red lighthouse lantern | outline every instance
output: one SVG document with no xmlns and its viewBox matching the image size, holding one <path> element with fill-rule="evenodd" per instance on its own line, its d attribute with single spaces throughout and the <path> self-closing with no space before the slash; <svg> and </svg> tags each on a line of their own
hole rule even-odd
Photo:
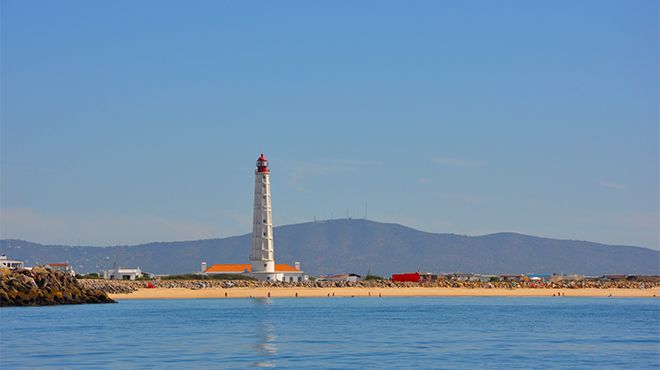
<svg viewBox="0 0 660 370">
<path fill-rule="evenodd" d="M 256 164 L 257 168 L 257 171 L 260 173 L 268 173 L 269 171 L 268 166 L 268 162 L 266 158 L 263 153 L 262 153 L 260 157 L 258 159 Z"/>
</svg>

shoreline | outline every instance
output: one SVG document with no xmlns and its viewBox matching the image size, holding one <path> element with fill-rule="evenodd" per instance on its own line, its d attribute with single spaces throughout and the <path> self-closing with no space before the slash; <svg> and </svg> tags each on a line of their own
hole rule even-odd
<svg viewBox="0 0 660 370">
<path fill-rule="evenodd" d="M 176 288 L 141 288 L 131 293 L 108 294 L 113 300 L 166 299 L 202 299 L 225 298 L 286 298 L 357 297 L 489 297 L 557 297 L 560 292 L 562 297 L 582 297 L 643 298 L 660 297 L 660 287 L 640 289 L 611 288 L 607 289 L 591 288 L 568 289 L 530 288 L 504 289 L 500 288 L 459 288 L 425 287 L 377 288 L 365 287 L 317 288 L 295 287 L 254 287 L 252 288 L 212 288 L 198 289 Z"/>
</svg>

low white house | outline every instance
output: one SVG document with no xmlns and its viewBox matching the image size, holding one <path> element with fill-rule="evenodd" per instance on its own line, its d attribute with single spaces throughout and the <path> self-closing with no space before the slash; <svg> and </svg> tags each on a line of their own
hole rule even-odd
<svg viewBox="0 0 660 370">
<path fill-rule="evenodd" d="M 360 275 L 356 274 L 336 274 L 338 275 L 333 275 L 323 276 L 317 279 L 319 281 L 340 281 L 353 282 L 357 282 L 361 277 Z"/>
<path fill-rule="evenodd" d="M 24 263 L 23 261 L 13 260 L 9 260 L 6 255 L 2 254 L 1 256 L 0 254 L 0 267 L 4 268 L 15 269 L 20 268 L 24 268 Z"/>
<path fill-rule="evenodd" d="M 104 279 L 117 280 L 134 280 L 143 276 L 143 272 L 139 267 L 135 268 L 124 268 L 119 267 L 115 268 L 101 271 L 101 275 Z"/>
<path fill-rule="evenodd" d="M 56 263 L 49 263 L 45 265 L 46 268 L 63 272 L 64 273 L 68 274 L 75 277 L 76 273 L 72 266 L 69 263 L 65 262 L 60 262 Z"/>
</svg>

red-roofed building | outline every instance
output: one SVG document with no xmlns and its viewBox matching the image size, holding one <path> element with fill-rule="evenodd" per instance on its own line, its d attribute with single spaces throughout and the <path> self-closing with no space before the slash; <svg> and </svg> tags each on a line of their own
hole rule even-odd
<svg viewBox="0 0 660 370">
<path fill-rule="evenodd" d="M 275 264 L 275 273 L 278 277 L 277 281 L 292 282 L 298 282 L 305 281 L 307 278 L 302 270 L 301 272 L 299 262 L 296 262 L 296 266 L 292 266 L 287 264 Z M 248 263 L 249 264 L 215 264 L 206 269 L 203 273 L 206 274 L 241 274 L 252 275 L 252 265 Z"/>
<path fill-rule="evenodd" d="M 59 271 L 70 274 L 70 275 L 75 277 L 76 274 L 72 266 L 68 265 L 70 264 L 66 262 L 60 262 L 56 263 L 49 263 L 45 265 L 45 267 L 50 269 Z"/>
<path fill-rule="evenodd" d="M 209 274 L 240 274 L 252 272 L 252 268 L 251 264 L 214 264 L 205 270 L 204 273 Z"/>
</svg>

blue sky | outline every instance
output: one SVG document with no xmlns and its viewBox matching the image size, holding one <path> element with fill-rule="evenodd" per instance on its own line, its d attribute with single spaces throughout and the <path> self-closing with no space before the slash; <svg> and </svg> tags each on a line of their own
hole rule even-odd
<svg viewBox="0 0 660 370">
<path fill-rule="evenodd" d="M 106 245 L 230 236 L 250 232 L 254 162 L 263 151 L 272 165 L 273 217 L 276 225 L 343 217 L 363 217 L 366 202 L 370 220 L 399 223 L 426 231 L 476 235 L 507 230 L 541 236 L 660 248 L 658 206 L 658 5 L 656 1 L 468 1 L 363 1 L 359 2 L 253 1 L 80 1 L 46 2 L 3 0 L 2 9 L 0 236 L 49 243 Z"/>
</svg>

